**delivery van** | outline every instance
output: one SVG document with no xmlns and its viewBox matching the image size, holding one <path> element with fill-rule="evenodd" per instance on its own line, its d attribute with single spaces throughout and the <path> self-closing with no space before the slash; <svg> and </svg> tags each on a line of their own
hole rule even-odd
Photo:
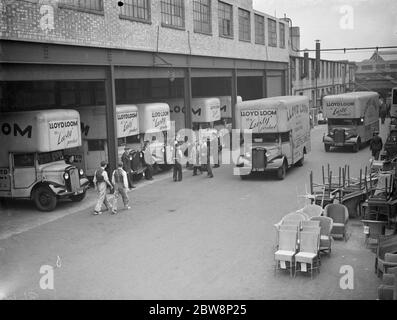
<svg viewBox="0 0 397 320">
<path fill-rule="evenodd" d="M 396 118 L 397 118 L 397 87 L 393 87 L 391 91 L 390 106 L 390 116 Z"/>
<path fill-rule="evenodd" d="M 170 109 L 168 103 L 143 103 L 137 105 L 139 112 L 139 124 L 141 140 L 149 141 L 149 145 L 154 163 L 163 170 L 166 170 L 170 168 L 174 162 L 173 159 L 174 132 L 172 132 L 171 128 Z"/>
<path fill-rule="evenodd" d="M 84 199 L 89 182 L 85 177 L 84 171 L 66 163 L 64 159 L 64 151 L 81 145 L 80 115 L 76 110 L 57 109 L 49 110 L 4 113 L 0 114 L 0 143 L 1 147 L 0 158 L 0 198 L 27 199 L 33 200 L 37 208 L 42 211 L 52 211 L 56 207 L 58 199 L 68 198 L 74 201 L 80 201 Z"/>
<path fill-rule="evenodd" d="M 87 175 L 92 178 L 101 161 L 108 161 L 108 155 L 106 117 L 106 106 L 86 106 L 78 109 L 81 119 L 82 145 L 81 147 L 74 148 L 67 151 L 68 156 L 73 155 L 75 165 L 85 170 Z M 139 120 L 138 109 L 136 105 L 116 105 L 117 134 L 118 140 L 118 157 L 120 160 L 126 146 L 131 147 L 131 163 L 134 173 L 137 177 L 141 176 L 144 170 L 142 150 L 139 135 Z"/>
<path fill-rule="evenodd" d="M 336 95 L 330 95 L 323 98 L 323 109 L 328 120 L 328 133 L 323 138 L 324 147 L 326 152 L 330 151 L 330 147 L 335 147 L 350 146 L 354 152 L 358 152 L 362 145 L 369 142 L 372 139 L 374 131 L 379 131 L 379 95 L 375 92 L 352 92 Z"/>
<path fill-rule="evenodd" d="M 244 141 L 244 145 L 243 152 L 237 160 L 238 171 L 242 179 L 246 178 L 250 173 L 272 171 L 276 172 L 279 179 L 284 179 L 288 168 L 294 165 L 302 166 L 304 161 L 304 156 L 311 151 L 309 108 L 309 99 L 304 96 L 281 96 L 241 102 L 236 105 L 236 121 L 237 129 L 243 130 L 252 130 L 252 134 L 251 141 Z"/>
</svg>

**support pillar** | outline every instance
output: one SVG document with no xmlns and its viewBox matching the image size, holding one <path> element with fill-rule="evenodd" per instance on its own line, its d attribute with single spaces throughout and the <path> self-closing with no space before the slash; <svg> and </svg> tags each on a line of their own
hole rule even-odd
<svg viewBox="0 0 397 320">
<path fill-rule="evenodd" d="M 192 129 L 192 89 L 191 72 L 191 68 L 186 68 L 185 70 L 184 85 L 184 95 L 185 115 L 185 128 Z"/>
<path fill-rule="evenodd" d="M 233 69 L 232 71 L 231 86 L 231 95 L 232 115 L 232 128 L 235 129 L 236 129 L 236 108 L 238 91 L 237 84 L 237 69 Z"/>
<path fill-rule="evenodd" d="M 111 65 L 106 70 L 105 90 L 106 96 L 106 115 L 107 137 L 108 161 L 108 167 L 110 170 L 110 172 L 117 168 L 118 158 L 118 150 L 117 129 L 116 106 L 115 90 L 114 67 L 115 66 Z"/>
</svg>

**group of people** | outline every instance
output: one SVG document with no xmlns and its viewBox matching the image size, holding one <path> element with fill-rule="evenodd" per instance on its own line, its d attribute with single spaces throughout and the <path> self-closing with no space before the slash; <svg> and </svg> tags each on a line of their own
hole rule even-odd
<svg viewBox="0 0 397 320">
<path fill-rule="evenodd" d="M 94 211 L 94 215 L 98 215 L 105 211 L 110 210 L 112 214 L 116 214 L 118 209 L 118 201 L 121 195 L 125 209 L 130 209 L 128 193 L 130 189 L 135 188 L 133 181 L 133 176 L 134 172 L 131 166 L 131 162 L 133 158 L 131 150 L 127 145 L 126 147 L 117 168 L 112 172 L 110 180 L 106 169 L 108 165 L 106 161 L 102 161 L 99 168 L 95 172 L 93 182 L 98 195 L 96 205 Z M 197 141 L 192 144 L 188 144 L 186 138 L 184 142 L 180 141 L 175 141 L 174 155 L 173 178 L 174 182 L 182 181 L 182 170 L 183 158 L 191 151 L 191 158 L 193 165 L 193 176 L 197 176 L 198 170 L 202 174 L 204 165 L 207 171 L 207 175 L 210 179 L 214 177 L 211 164 L 211 148 L 213 145 L 208 137 L 205 141 Z M 149 142 L 145 141 L 142 151 L 145 165 L 144 175 L 147 180 L 152 180 L 154 160 L 151 154 Z M 107 187 L 115 191 L 112 205 L 107 198 Z M 202 155 L 206 153 L 206 158 L 203 162 Z M 214 167 L 219 167 L 219 160 L 218 160 Z M 203 148 L 206 148 L 206 152 L 203 152 Z M 104 205 L 106 210 L 101 209 Z"/>
</svg>

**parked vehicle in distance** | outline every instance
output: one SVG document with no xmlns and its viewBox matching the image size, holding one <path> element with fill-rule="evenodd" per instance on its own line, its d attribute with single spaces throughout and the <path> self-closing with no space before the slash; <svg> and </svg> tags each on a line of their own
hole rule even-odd
<svg viewBox="0 0 397 320">
<path fill-rule="evenodd" d="M 320 124 L 327 124 L 327 119 L 321 111 L 319 113 L 318 111 L 317 118 L 317 123 Z"/>
<path fill-rule="evenodd" d="M 70 148 L 81 146 L 80 117 L 78 111 L 63 109 L 2 113 L 0 119 L 0 143 L 1 147 L 0 158 L 0 198 L 27 199 L 33 200 L 37 208 L 42 211 L 50 211 L 54 210 L 59 199 L 69 198 L 73 201 L 83 201 L 89 185 L 83 170 L 65 162 L 64 157 L 64 151 Z"/>
<path fill-rule="evenodd" d="M 282 96 L 241 102 L 236 105 L 236 118 L 237 128 L 243 130 L 252 130 L 252 141 L 244 141 L 244 153 L 238 158 L 237 163 L 240 173 L 240 177 L 243 179 L 253 172 L 257 172 L 276 171 L 278 179 L 284 179 L 288 168 L 294 165 L 302 166 L 304 161 L 304 156 L 311 151 L 309 108 L 309 99 L 304 96 Z"/>
<path fill-rule="evenodd" d="M 391 91 L 390 108 L 390 116 L 393 117 L 397 117 L 397 87 L 393 87 Z"/>
<path fill-rule="evenodd" d="M 330 151 L 330 147 L 337 147 L 350 146 L 354 152 L 358 152 L 362 145 L 369 142 L 372 139 L 374 131 L 379 131 L 379 94 L 375 92 L 352 92 L 342 94 L 325 96 L 323 100 L 323 109 L 328 120 L 328 133 L 323 138 L 324 147 L 326 152 Z"/>
</svg>

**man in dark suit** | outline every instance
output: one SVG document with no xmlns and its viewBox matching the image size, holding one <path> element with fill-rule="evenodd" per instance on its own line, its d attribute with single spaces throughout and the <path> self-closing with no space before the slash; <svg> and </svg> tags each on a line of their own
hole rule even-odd
<svg viewBox="0 0 397 320">
<path fill-rule="evenodd" d="M 127 174 L 129 188 L 135 188 L 134 184 L 133 183 L 133 174 L 131 166 L 132 155 L 131 157 L 130 152 L 130 148 L 127 146 L 125 146 L 123 156 L 122 154 L 121 160 L 123 165 L 123 169 Z"/>
</svg>

